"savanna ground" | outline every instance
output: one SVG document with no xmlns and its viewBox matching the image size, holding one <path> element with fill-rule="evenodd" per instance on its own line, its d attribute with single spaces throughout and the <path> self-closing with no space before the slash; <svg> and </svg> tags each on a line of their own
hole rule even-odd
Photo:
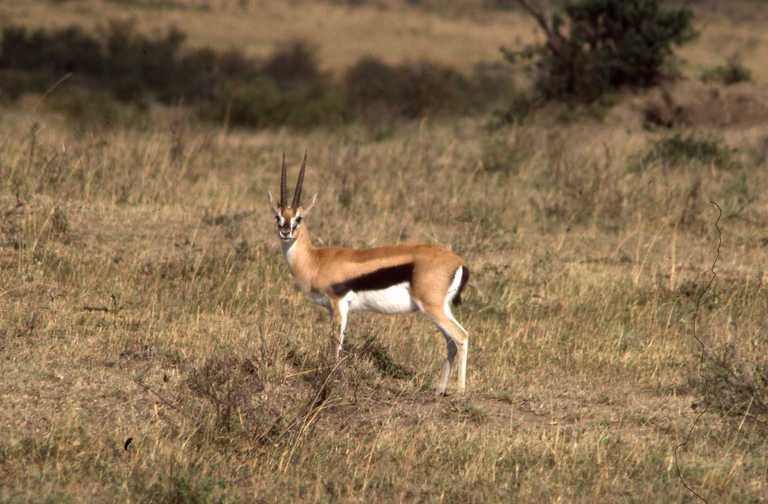
<svg viewBox="0 0 768 504">
<path fill-rule="evenodd" d="M 677 132 L 715 140 L 716 151 L 668 159 L 658 142 L 671 134 L 642 129 L 636 96 L 601 118 L 562 119 L 547 111 L 514 126 L 489 131 L 485 118 L 397 123 L 383 133 L 367 124 L 315 131 L 229 131 L 192 122 L 179 110 L 159 111 L 151 124 L 141 128 L 82 129 L 36 107 L 43 98 L 36 96 L 4 110 L 0 124 L 0 398 L 0 499 L 7 501 L 181 502 L 310 500 L 315 501 L 694 501 L 690 488 L 711 501 L 759 502 L 768 499 L 768 443 L 746 417 L 733 420 L 701 406 L 701 340 L 707 348 L 749 356 L 768 353 L 764 273 L 768 144 L 764 126 L 734 100 L 723 102 L 717 119 Z M 327 315 L 295 293 L 277 242 L 264 193 L 277 188 L 280 153 L 286 152 L 294 170 L 305 148 L 311 153 L 304 193 L 320 192 L 319 203 L 308 222 L 316 243 L 364 247 L 396 241 L 431 241 L 449 244 L 466 258 L 473 275 L 457 317 L 471 333 L 467 395 L 435 398 L 432 389 L 446 351 L 440 334 L 421 317 L 352 314 L 345 358 L 336 367 L 324 357 L 329 335 Z M 450 51 L 449 42 L 491 59 L 499 45 L 514 43 L 515 32 L 534 34 L 534 26 L 515 13 L 470 15 L 459 9 L 447 17 L 427 8 L 346 7 L 335 4 L 266 2 L 277 23 L 258 32 L 264 44 L 282 37 L 281 28 L 308 22 L 305 8 L 326 23 L 377 23 L 378 42 L 393 59 L 408 57 L 404 37 L 414 36 L 459 66 L 475 57 Z M 249 19 L 265 22 L 248 2 L 176 3 L 67 1 L 1 5 L 2 16 L 42 23 L 56 12 L 58 20 L 90 22 L 101 7 L 154 23 L 177 22 L 205 43 L 224 34 L 236 45 Z M 732 47 L 712 51 L 726 34 L 748 66 L 766 47 L 753 25 L 738 16 L 747 2 L 731 17 L 709 18 L 700 39 L 686 50 L 685 72 L 723 61 Z M 304 30 L 318 35 L 322 60 L 345 61 L 354 43 L 331 44 L 327 30 Z M 754 85 L 718 93 L 741 94 L 764 106 L 765 68 L 754 67 Z M 232 30 L 212 30 L 210 19 L 217 19 Z"/>
</svg>

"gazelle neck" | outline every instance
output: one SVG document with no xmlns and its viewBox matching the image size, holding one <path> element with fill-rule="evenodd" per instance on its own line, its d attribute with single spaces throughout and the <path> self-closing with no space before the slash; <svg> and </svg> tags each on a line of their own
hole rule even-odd
<svg viewBox="0 0 768 504">
<path fill-rule="evenodd" d="M 311 282 L 316 270 L 314 251 L 309 232 L 305 223 L 301 227 L 295 240 L 291 242 L 281 242 L 282 250 L 294 279 L 304 291 L 310 291 Z"/>
</svg>

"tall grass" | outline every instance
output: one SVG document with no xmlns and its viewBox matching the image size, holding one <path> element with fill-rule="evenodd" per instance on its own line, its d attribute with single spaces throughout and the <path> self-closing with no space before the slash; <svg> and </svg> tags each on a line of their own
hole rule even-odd
<svg viewBox="0 0 768 504">
<path fill-rule="evenodd" d="M 3 500 L 189 501 L 314 500 L 580 501 L 683 500 L 689 495 L 673 468 L 677 460 L 688 483 L 713 501 L 761 500 L 766 494 L 765 439 L 750 421 L 733 423 L 701 400 L 694 377 L 702 377 L 697 344 L 690 332 L 695 301 L 711 262 L 715 234 L 709 198 L 723 206 L 723 243 L 717 279 L 698 311 L 699 334 L 712 349 L 727 343 L 746 355 L 764 355 L 762 260 L 766 205 L 753 194 L 765 182 L 748 157 L 727 169 L 679 159 L 675 171 L 653 162 L 640 171 L 627 168 L 656 145 L 654 135 L 595 126 L 519 126 L 498 131 L 492 142 L 479 122 L 404 124 L 383 140 L 364 128 L 348 127 L 336 132 L 235 134 L 158 122 L 141 132 L 129 128 L 79 134 L 56 124 L 55 118 L 18 113 L 2 125 L 0 199 L 0 336 L 4 433 L 0 446 Z M 317 243 L 365 247 L 395 241 L 434 241 L 449 244 L 467 258 L 474 275 L 459 316 L 472 338 L 468 395 L 436 399 L 431 391 L 445 348 L 429 322 L 415 316 L 389 317 L 358 314 L 351 319 L 348 353 L 338 367 L 327 360 L 327 316 L 296 294 L 276 241 L 264 192 L 275 187 L 281 151 L 294 165 L 305 148 L 311 153 L 305 188 L 320 191 L 320 203 L 308 223 Z M 756 131 L 722 133 L 734 156 L 749 147 Z M 686 438 L 700 408 L 707 409 Z"/>
</svg>

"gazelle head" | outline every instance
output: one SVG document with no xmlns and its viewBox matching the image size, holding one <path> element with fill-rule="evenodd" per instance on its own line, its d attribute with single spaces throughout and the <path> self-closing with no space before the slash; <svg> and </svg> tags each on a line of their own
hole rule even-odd
<svg viewBox="0 0 768 504">
<path fill-rule="evenodd" d="M 308 214 L 315 204 L 317 198 L 317 194 L 314 195 L 311 203 L 306 209 L 301 206 L 301 196 L 307 158 L 306 151 L 305 153 L 294 192 L 292 202 L 290 206 L 287 205 L 286 171 L 285 156 L 283 152 L 281 170 L 280 199 L 277 206 L 275 206 L 271 192 L 268 192 L 269 200 L 272 211 L 275 217 L 278 237 L 284 243 L 291 243 L 298 238 L 301 231 L 303 218 Z"/>
</svg>

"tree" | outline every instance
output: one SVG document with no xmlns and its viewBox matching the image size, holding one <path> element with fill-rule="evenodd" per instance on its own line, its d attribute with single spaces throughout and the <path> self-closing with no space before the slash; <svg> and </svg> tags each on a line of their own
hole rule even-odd
<svg viewBox="0 0 768 504">
<path fill-rule="evenodd" d="M 558 12 L 548 15 L 528 0 L 517 0 L 519 5 L 536 20 L 546 37 L 545 43 L 526 47 L 521 51 L 502 50 L 508 60 L 513 63 L 522 59 L 534 62 L 537 91 L 546 99 L 552 99 L 591 102 L 608 92 L 624 87 L 643 88 L 657 84 L 663 75 L 663 65 L 673 54 L 673 46 L 679 46 L 693 39 L 696 34 L 692 27 L 693 12 L 687 8 L 661 9 L 658 0 L 579 0 L 568 3 Z"/>
</svg>

